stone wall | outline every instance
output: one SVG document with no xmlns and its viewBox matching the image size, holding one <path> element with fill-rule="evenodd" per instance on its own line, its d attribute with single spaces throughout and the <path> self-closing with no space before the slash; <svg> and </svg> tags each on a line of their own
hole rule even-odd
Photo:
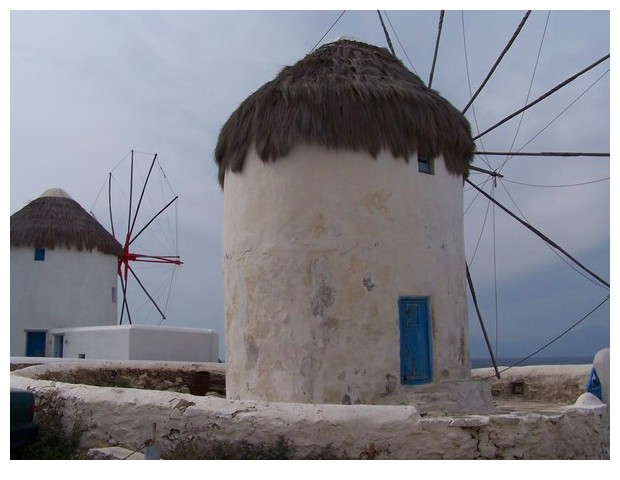
<svg viewBox="0 0 620 480">
<path fill-rule="evenodd" d="M 555 365 L 553 366 L 534 366 L 514 367 L 502 372 L 507 367 L 498 367 L 500 374 L 500 379 L 496 379 L 494 368 L 485 368 L 472 370 L 472 379 L 491 383 L 491 392 L 494 399 L 498 401 L 519 401 L 550 402 L 567 405 L 573 403 L 585 390 L 592 367 L 591 365 Z"/>
<path fill-rule="evenodd" d="M 47 370 L 36 376 L 38 380 L 105 387 L 131 388 L 140 390 L 169 391 L 202 396 L 207 394 L 225 397 L 225 374 L 214 367 L 208 368 L 200 365 L 171 368 L 158 368 L 130 367 L 119 365 L 103 366 L 99 368 L 82 368 L 78 365 L 71 368 L 59 370 Z"/>
<path fill-rule="evenodd" d="M 421 414 L 415 406 L 306 404 L 235 401 L 208 395 L 200 396 L 174 391 L 141 390 L 134 388 L 100 387 L 62 382 L 64 372 L 79 371 L 71 362 L 58 362 L 15 370 L 11 376 L 11 386 L 40 390 L 54 387 L 66 401 L 65 421 L 79 420 L 86 429 L 81 442 L 86 447 L 120 446 L 134 451 L 151 438 L 153 425 L 156 424 L 157 442 L 165 453 L 180 438 L 191 433 L 199 441 L 203 436 L 231 441 L 274 442 L 280 435 L 295 442 L 299 456 L 319 450 L 329 444 L 355 458 L 371 443 L 376 447 L 377 459 L 609 459 L 609 408 L 589 394 L 582 395 L 573 404 L 564 406 L 543 404 L 538 408 L 526 410 L 524 401 L 516 411 L 503 411 L 486 415 L 471 415 Z M 182 372 L 211 371 L 212 379 L 224 371 L 223 364 L 178 364 L 166 363 L 151 365 L 126 362 L 100 362 L 99 368 L 123 376 L 130 371 L 138 372 L 152 368 L 161 372 L 149 376 L 164 385 L 169 374 L 183 378 Z M 97 367 L 83 362 L 78 365 L 82 370 Z M 539 373 L 547 367 L 538 367 Z"/>
</svg>

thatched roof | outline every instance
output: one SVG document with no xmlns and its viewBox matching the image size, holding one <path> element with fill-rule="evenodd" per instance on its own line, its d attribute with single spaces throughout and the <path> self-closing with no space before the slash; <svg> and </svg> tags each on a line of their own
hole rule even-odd
<svg viewBox="0 0 620 480">
<path fill-rule="evenodd" d="M 54 249 L 55 247 L 76 248 L 80 251 L 86 249 L 90 251 L 95 248 L 104 253 L 118 256 L 122 255 L 122 246 L 111 234 L 66 193 L 59 189 L 50 189 L 10 217 L 10 246 Z"/>
<path fill-rule="evenodd" d="M 471 136 L 470 124 L 461 113 L 435 91 L 426 87 L 423 82 L 386 49 L 351 40 L 341 40 L 323 46 L 292 66 L 284 68 L 277 77 L 260 88 L 244 101 L 231 116 L 221 130 L 215 152 L 215 160 L 219 167 L 219 182 L 223 186 L 225 171 L 241 172 L 249 148 L 254 145 L 262 161 L 274 161 L 286 155 L 293 146 L 303 143 L 316 144 L 332 149 L 364 150 L 375 157 L 383 148 L 407 161 L 414 152 L 432 158 L 442 153 L 449 171 L 454 174 L 466 176 L 475 146 Z"/>
</svg>

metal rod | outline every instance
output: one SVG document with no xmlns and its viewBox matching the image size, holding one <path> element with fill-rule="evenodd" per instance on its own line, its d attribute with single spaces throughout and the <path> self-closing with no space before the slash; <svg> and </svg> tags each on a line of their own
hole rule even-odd
<svg viewBox="0 0 620 480">
<path fill-rule="evenodd" d="M 119 276 L 121 283 L 123 294 L 123 303 L 121 311 L 121 315 L 120 319 L 119 324 L 122 324 L 125 308 L 127 312 L 129 324 L 132 324 L 131 317 L 126 297 L 127 297 L 126 283 L 124 282 L 123 277 L 120 273 L 120 266 L 119 269 Z"/>
<path fill-rule="evenodd" d="M 496 200 L 468 179 L 464 180 L 507 213 L 550 245 L 560 251 L 577 265 L 601 283 L 610 289 L 610 284 L 605 280 L 587 268 L 565 250 L 550 239 L 541 232 L 528 223 L 522 220 Z"/>
<path fill-rule="evenodd" d="M 134 152 L 132 148 L 131 152 L 131 156 L 130 179 L 130 185 L 129 204 L 128 223 L 127 229 L 126 242 L 129 238 L 129 235 L 131 222 L 132 202 L 133 179 L 133 172 Z"/>
<path fill-rule="evenodd" d="M 155 162 L 157 158 L 157 154 L 155 154 L 153 160 L 151 164 L 145 181 L 142 190 L 139 200 L 131 226 L 128 237 L 130 238 L 133 231 L 143 198 L 149 179 Z"/>
<path fill-rule="evenodd" d="M 127 267 L 129 271 L 138 283 L 144 292 L 159 312 L 163 319 L 167 319 L 165 315 L 152 297 L 146 289 L 133 270 L 128 264 Z"/>
<path fill-rule="evenodd" d="M 109 210 L 109 214 L 112 233 L 112 236 L 115 237 L 115 233 L 114 228 L 112 210 L 112 206 L 111 185 L 111 172 L 109 173 L 108 184 L 108 192 Z"/>
<path fill-rule="evenodd" d="M 482 173 L 486 173 L 492 176 L 497 177 L 503 178 L 504 176 L 498 172 L 485 169 L 471 165 L 470 164 L 469 169 L 472 170 L 477 171 Z"/>
<path fill-rule="evenodd" d="M 608 54 L 592 64 L 558 85 L 547 92 L 534 101 L 528 104 L 505 118 L 483 132 L 474 137 L 473 136 L 473 141 L 488 133 L 514 117 L 540 102 L 541 101 L 573 81 L 580 76 L 598 65 L 604 61 L 610 58 L 610 54 Z"/>
<path fill-rule="evenodd" d="M 431 88 L 433 80 L 436 63 L 440 41 L 445 10 L 441 10 L 440 13 L 438 29 L 435 47 L 433 59 L 432 66 L 430 74 L 428 87 Z"/>
<path fill-rule="evenodd" d="M 128 247 L 135 240 L 139 237 L 141 233 L 143 233 L 146 228 L 162 213 L 174 202 L 178 199 L 178 196 L 177 196 L 173 199 L 156 214 L 139 232 L 128 242 Z"/>
<path fill-rule="evenodd" d="M 387 40 L 388 45 L 393 56 L 396 57 L 396 56 L 392 43 L 385 25 L 382 18 L 381 14 L 379 10 L 377 10 L 378 15 L 382 26 L 384 31 L 385 36 Z"/>
<path fill-rule="evenodd" d="M 466 274 L 469 287 L 470 291 L 477 315 L 484 337 L 492 362 L 495 372 L 497 378 L 500 379 L 500 374 L 492 348 L 482 318 L 478 304 L 476 295 L 473 283 L 467 263 L 466 264 Z"/>
<path fill-rule="evenodd" d="M 530 14 L 532 10 L 528 10 L 521 21 L 521 22 L 506 46 L 493 66 L 487 75 L 485 79 L 468 103 L 464 108 L 461 113 L 464 114 L 468 109 L 482 90 L 492 75 L 499 64 L 514 42 L 519 34 Z"/>
<path fill-rule="evenodd" d="M 570 157 L 586 156 L 593 157 L 610 157 L 610 153 L 596 152 L 492 152 L 482 151 L 480 152 L 475 152 L 476 155 L 485 155 L 508 156 L 527 156 Z"/>
</svg>

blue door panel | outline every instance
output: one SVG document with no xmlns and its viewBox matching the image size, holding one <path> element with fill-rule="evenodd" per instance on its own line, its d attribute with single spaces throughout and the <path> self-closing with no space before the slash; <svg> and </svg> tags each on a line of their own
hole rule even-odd
<svg viewBox="0 0 620 480">
<path fill-rule="evenodd" d="M 429 312 L 427 298 L 400 298 L 399 303 L 400 329 L 401 341 L 401 384 L 424 384 L 432 381 L 432 363 Z"/>
</svg>

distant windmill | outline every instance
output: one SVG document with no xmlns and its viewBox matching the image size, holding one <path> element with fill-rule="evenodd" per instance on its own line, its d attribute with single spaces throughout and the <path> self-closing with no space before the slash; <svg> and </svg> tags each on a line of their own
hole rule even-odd
<svg viewBox="0 0 620 480">
<path fill-rule="evenodd" d="M 176 236 L 176 207 L 178 196 L 174 194 L 156 154 L 148 162 L 144 161 L 144 154 L 139 154 L 132 149 L 115 168 L 124 165 L 127 170 L 123 171 L 120 183 L 110 171 L 107 180 L 108 200 L 107 204 L 110 232 L 122 245 L 122 251 L 118 259 L 118 275 L 120 282 L 122 298 L 120 305 L 119 324 L 122 324 L 126 314 L 128 323 L 133 323 L 132 312 L 135 307 L 134 302 L 140 302 L 144 310 L 150 310 L 143 305 L 148 304 L 160 319 L 160 323 L 166 319 L 166 308 L 174 279 L 175 269 L 166 272 L 162 278 L 161 273 L 143 268 L 148 265 L 166 265 L 174 267 L 181 265 Z M 157 282 L 163 299 L 157 299 L 152 290 Z M 126 222 L 114 218 L 126 216 Z"/>
</svg>

